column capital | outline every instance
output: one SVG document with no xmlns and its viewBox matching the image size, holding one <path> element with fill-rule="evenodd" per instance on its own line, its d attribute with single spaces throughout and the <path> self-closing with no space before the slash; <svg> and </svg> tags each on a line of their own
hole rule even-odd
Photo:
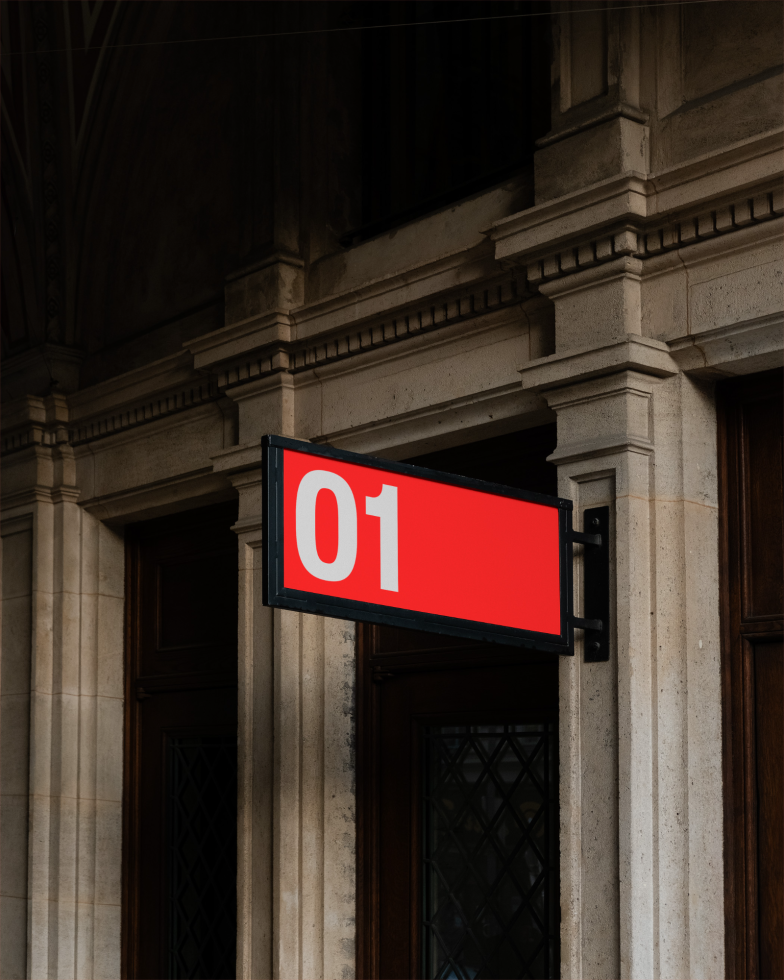
<svg viewBox="0 0 784 980">
<path fill-rule="evenodd" d="M 601 346 L 560 352 L 530 362 L 520 369 L 523 389 L 543 394 L 551 407 L 555 407 L 564 397 L 555 394 L 590 380 L 628 372 L 635 372 L 657 380 L 678 374 L 679 368 L 666 343 L 636 334 L 629 333 Z"/>
<path fill-rule="evenodd" d="M 213 464 L 213 472 L 224 476 L 239 493 L 239 511 L 237 523 L 232 528 L 239 535 L 243 535 L 243 542 L 252 547 L 259 547 L 262 542 L 262 452 L 260 443 L 234 447 L 221 451 L 211 457 Z"/>
<path fill-rule="evenodd" d="M 260 442 L 231 447 L 220 451 L 210 457 L 213 463 L 213 472 L 226 477 L 235 486 L 241 485 L 253 479 L 254 475 L 260 480 L 262 460 L 262 450 Z"/>
</svg>

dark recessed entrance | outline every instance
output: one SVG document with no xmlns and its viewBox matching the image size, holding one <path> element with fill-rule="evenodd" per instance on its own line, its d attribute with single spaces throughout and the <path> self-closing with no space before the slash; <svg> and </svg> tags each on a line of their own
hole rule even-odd
<svg viewBox="0 0 784 980">
<path fill-rule="evenodd" d="M 558 707 L 558 658 L 487 644 L 476 644 L 414 631 L 367 625 L 359 627 L 358 773 L 359 777 L 359 875 L 358 972 L 363 977 L 481 978 L 552 977 L 559 976 Z M 427 466 L 541 492 L 556 494 L 556 472 L 545 459 L 555 446 L 555 426 L 547 426 L 412 460 Z"/>
<path fill-rule="evenodd" d="M 237 505 L 230 503 L 127 528 L 126 731 L 123 920 L 124 976 L 131 978 L 230 978 L 235 976 L 236 942 L 237 708 L 237 539 L 230 526 L 236 521 Z"/>
<path fill-rule="evenodd" d="M 770 980 L 784 976 L 784 425 L 782 371 L 778 370 L 722 383 L 719 388 L 719 476 L 725 824 L 725 903 L 728 977 Z"/>
</svg>

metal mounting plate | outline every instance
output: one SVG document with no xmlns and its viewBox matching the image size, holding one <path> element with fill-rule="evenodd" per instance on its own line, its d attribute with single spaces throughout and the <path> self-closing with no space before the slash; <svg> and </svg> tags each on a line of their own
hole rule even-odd
<svg viewBox="0 0 784 980">
<path fill-rule="evenodd" d="M 584 638 L 584 662 L 601 662 L 610 660 L 610 557 L 609 550 L 610 518 L 609 506 L 585 509 L 583 520 L 584 532 L 588 534 L 600 534 L 602 543 L 595 545 L 585 545 L 583 556 L 583 614 L 586 619 L 602 621 L 602 630 L 585 629 Z"/>
</svg>

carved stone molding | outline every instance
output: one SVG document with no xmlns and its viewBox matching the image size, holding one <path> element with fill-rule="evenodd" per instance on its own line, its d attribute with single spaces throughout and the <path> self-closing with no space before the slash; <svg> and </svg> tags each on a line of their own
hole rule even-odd
<svg viewBox="0 0 784 980">
<path fill-rule="evenodd" d="M 48 445 L 63 441 L 78 446 L 132 429 L 222 398 L 225 392 L 255 380 L 281 373 L 295 374 L 397 343 L 422 333 L 433 331 L 518 306 L 529 296 L 524 277 L 518 275 L 478 286 L 462 294 L 443 297 L 425 306 L 400 311 L 384 318 L 352 326 L 351 330 L 314 342 L 285 341 L 278 338 L 266 343 L 259 352 L 241 356 L 220 365 L 200 383 L 191 382 L 83 420 L 68 422 L 67 401 L 62 397 L 64 414 L 56 427 L 47 422 L 42 399 L 27 399 L 39 407 L 12 420 L 7 417 L 2 447 L 6 454 L 37 444 Z"/>
<path fill-rule="evenodd" d="M 44 399 L 28 396 L 20 401 L 6 416 L 2 447 L 3 454 L 9 454 L 34 446 L 52 446 L 66 443 L 76 446 L 123 432 L 223 398 L 214 378 L 205 378 L 201 383 L 191 384 L 186 387 L 157 394 L 137 403 L 92 418 L 69 423 L 67 399 L 61 394 Z"/>
<path fill-rule="evenodd" d="M 526 263 L 527 283 L 534 288 L 542 282 L 559 278 L 625 255 L 645 259 L 762 222 L 767 221 L 784 214 L 784 190 L 779 186 L 698 214 L 669 220 L 646 222 L 630 221 L 603 234 L 535 259 Z"/>
<path fill-rule="evenodd" d="M 78 423 L 70 429 L 70 442 L 75 446 L 133 428 L 219 399 L 221 395 L 212 377 L 197 385 L 191 385 L 184 389 L 163 393 L 148 399 L 141 403 L 101 417 Z"/>
<path fill-rule="evenodd" d="M 218 388 L 229 389 L 253 380 L 284 371 L 295 374 L 401 341 L 421 333 L 431 331 L 517 305 L 530 296 L 523 277 L 518 274 L 492 283 L 484 283 L 464 293 L 438 299 L 429 304 L 407 309 L 351 327 L 351 331 L 344 331 L 314 342 L 279 342 L 268 347 L 257 356 L 243 356 L 223 364 L 217 369 Z"/>
</svg>

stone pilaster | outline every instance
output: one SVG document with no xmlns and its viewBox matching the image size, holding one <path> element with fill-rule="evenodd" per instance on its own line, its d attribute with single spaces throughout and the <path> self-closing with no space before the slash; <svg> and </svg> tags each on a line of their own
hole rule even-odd
<svg viewBox="0 0 784 980">
<path fill-rule="evenodd" d="M 602 334 L 618 336 L 618 327 L 598 318 L 598 347 L 584 351 L 568 349 L 523 369 L 523 385 L 542 393 L 558 418 L 558 447 L 551 458 L 559 467 L 559 493 L 574 500 L 577 527 L 586 506 L 610 505 L 613 528 L 613 632 L 609 664 L 583 664 L 579 642 L 575 658 L 561 665 L 563 975 L 571 977 L 710 977 L 723 973 L 722 857 L 717 531 L 715 420 L 712 389 L 679 373 L 664 344 L 632 334 L 601 344 Z M 558 290 L 553 287 L 558 335 L 560 314 L 567 319 L 563 336 L 570 337 L 570 318 L 580 315 L 576 306 L 559 307 Z M 605 310 L 623 309 L 624 299 L 604 296 Z M 623 276 L 615 276 L 602 289 L 624 291 Z M 576 584 L 578 608 L 582 577 L 578 569 Z"/>
<path fill-rule="evenodd" d="M 239 537 L 239 720 L 238 977 L 350 977 L 354 975 L 355 909 L 355 805 L 353 752 L 354 624 L 265 607 L 262 603 L 261 449 L 259 444 L 226 451 L 213 459 L 215 471 L 227 476 L 239 493 L 239 517 L 235 529 Z M 245 391 L 239 399 L 246 431 L 264 424 L 274 400 L 266 383 L 255 395 Z M 276 422 L 269 416 L 269 431 L 288 431 L 278 412 Z M 279 408 L 286 416 L 287 391 L 278 389 Z"/>
<path fill-rule="evenodd" d="M 12 695 L 17 716 L 10 741 L 2 749 L 21 752 L 13 775 L 13 808 L 17 817 L 27 808 L 26 829 L 18 819 L 14 867 L 25 909 L 27 949 L 16 951 L 17 966 L 25 962 L 27 977 L 117 977 L 120 969 L 120 877 L 122 829 L 123 620 L 124 571 L 122 535 L 108 529 L 79 507 L 72 449 L 56 433 L 66 408 L 55 399 L 40 400 L 41 428 L 34 444 L 4 460 L 4 528 L 14 537 L 17 554 L 6 570 L 5 592 L 27 598 L 29 626 L 13 622 L 3 650 L 3 694 Z M 21 903 L 16 900 L 13 912 L 21 914 Z"/>
</svg>

